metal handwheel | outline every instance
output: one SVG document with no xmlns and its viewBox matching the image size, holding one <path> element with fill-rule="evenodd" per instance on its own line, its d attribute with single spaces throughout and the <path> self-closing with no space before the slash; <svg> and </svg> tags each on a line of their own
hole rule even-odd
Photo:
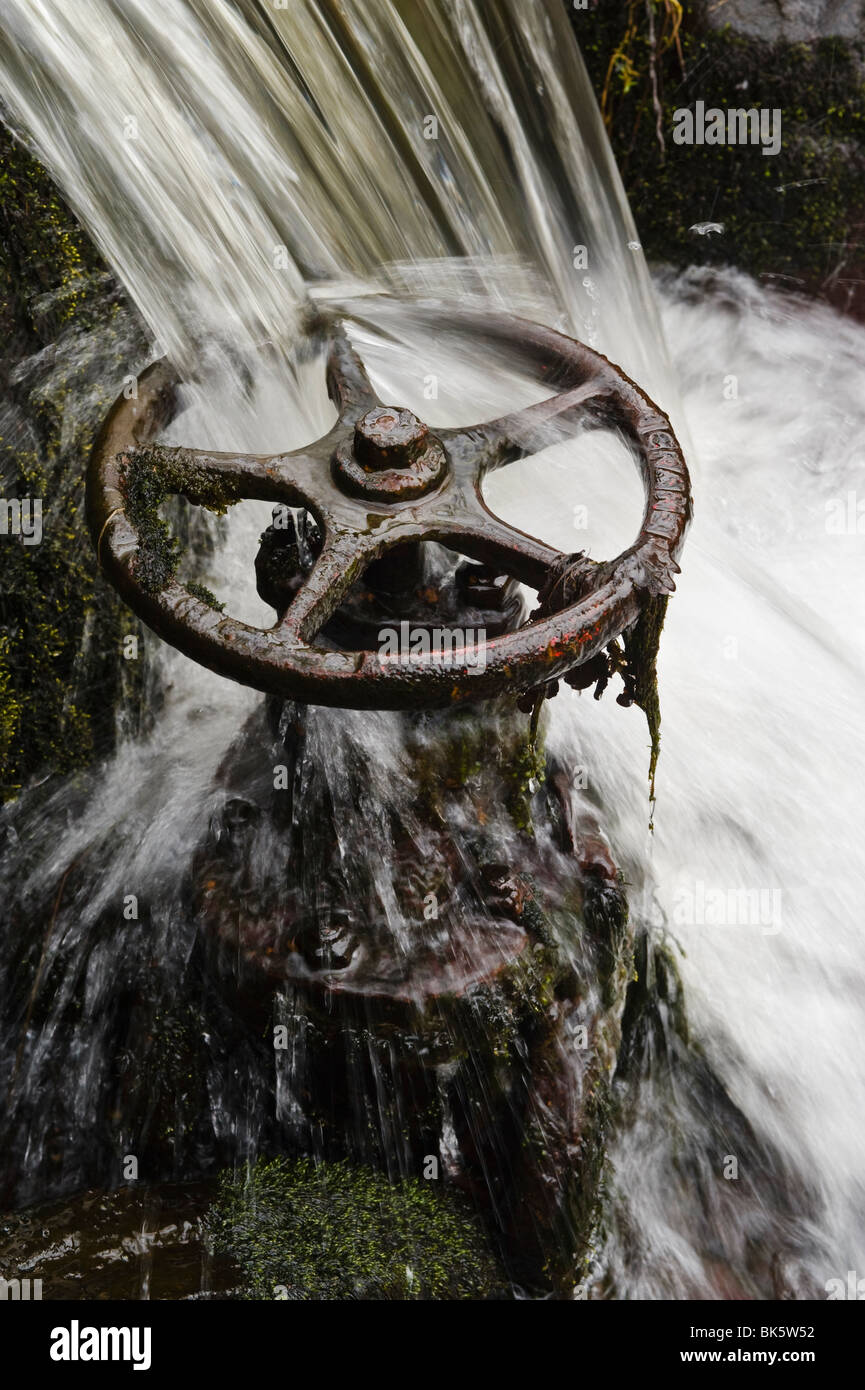
<svg viewBox="0 0 865 1390">
<path fill-rule="evenodd" d="M 329 323 L 328 387 L 339 416 L 331 430 L 314 444 L 284 454 L 253 455 L 161 447 L 146 454 L 146 466 L 157 470 L 165 491 L 205 505 L 257 498 L 310 511 L 322 536 L 321 550 L 299 591 L 271 629 L 258 629 L 223 615 L 168 574 L 154 583 L 129 494 L 137 460 L 174 413 L 178 376 L 164 359 L 139 378 L 137 398 L 117 400 L 94 447 L 88 478 L 88 519 L 101 564 L 114 585 L 138 616 L 168 642 L 211 670 L 265 692 L 304 703 L 355 708 L 417 709 L 535 689 L 589 661 L 636 621 L 648 597 L 670 591 L 691 512 L 688 470 L 668 419 L 621 370 L 587 346 L 535 323 L 503 315 L 446 309 L 427 310 L 430 330 L 455 330 L 517 349 L 558 393 L 535 405 L 476 426 L 432 431 L 409 410 L 380 402 L 339 321 Z M 316 646 L 315 639 L 366 567 L 400 545 L 436 541 L 547 594 L 541 613 L 518 630 L 491 638 L 478 650 L 457 650 L 445 666 L 427 651 L 390 656 Z M 609 564 L 579 566 L 579 582 L 557 589 L 576 597 L 559 611 L 546 611 L 572 558 L 494 517 L 482 498 L 485 475 L 550 443 L 550 427 L 565 435 L 587 422 L 617 429 L 635 446 L 647 502 L 636 542 Z"/>
</svg>

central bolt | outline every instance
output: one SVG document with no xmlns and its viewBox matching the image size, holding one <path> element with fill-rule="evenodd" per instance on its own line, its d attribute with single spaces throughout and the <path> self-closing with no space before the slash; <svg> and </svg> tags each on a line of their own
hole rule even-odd
<svg viewBox="0 0 865 1390">
<path fill-rule="evenodd" d="M 344 437 L 337 446 L 331 461 L 333 477 L 340 489 L 349 495 L 390 505 L 414 501 L 442 484 L 447 474 L 448 459 L 441 441 L 431 434 L 427 425 L 406 408 L 378 406 L 365 414 L 355 425 L 353 439 Z"/>
<path fill-rule="evenodd" d="M 377 471 L 408 468 L 422 455 L 429 445 L 429 431 L 427 426 L 408 409 L 382 406 L 369 411 L 356 423 L 354 438 L 354 455 L 364 468 Z"/>
</svg>

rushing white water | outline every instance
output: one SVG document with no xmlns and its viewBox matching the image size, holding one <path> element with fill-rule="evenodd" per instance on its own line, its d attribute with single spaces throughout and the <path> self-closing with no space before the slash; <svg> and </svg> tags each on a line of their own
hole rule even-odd
<svg viewBox="0 0 865 1390">
<path fill-rule="evenodd" d="M 692 435 L 699 477 L 696 518 L 662 644 L 660 672 L 664 729 L 653 837 L 648 832 L 646 728 L 638 712 L 564 690 L 553 703 L 552 741 L 585 765 L 638 914 L 676 936 L 694 1028 L 734 1101 L 816 1198 L 803 1217 L 813 1234 L 803 1260 L 817 1285 L 865 1262 L 858 1104 L 862 1093 L 865 956 L 856 903 L 865 872 L 859 792 L 864 780 L 862 594 L 854 583 L 865 539 L 846 519 L 863 475 L 862 330 L 827 310 L 778 296 L 733 273 L 665 278 L 657 287 L 674 370 L 670 378 L 641 252 L 562 5 L 450 0 L 438 5 L 297 2 L 286 7 L 186 0 L 85 0 L 62 9 L 39 0 L 6 0 L 2 54 L 8 101 L 133 297 L 154 335 L 202 378 L 171 436 L 181 442 L 260 449 L 292 447 L 323 432 L 329 409 L 313 363 L 285 378 L 306 293 L 357 298 L 376 285 L 504 306 L 575 332 L 623 364 Z M 254 696 L 168 654 L 169 696 L 152 742 L 123 747 L 86 812 L 45 849 L 34 873 L 46 884 L 120 825 L 124 832 L 86 911 L 90 914 L 133 881 L 144 891 L 181 870 L 209 817 L 214 771 Z M 670 1143 L 646 1102 L 613 1151 L 614 1228 L 605 1253 L 618 1296 L 718 1295 L 700 1252 L 695 1194 L 674 1174 Z M 590 435 L 496 474 L 486 496 L 500 515 L 562 549 L 614 555 L 637 530 L 641 489 L 619 442 Z M 543 393 L 462 350 L 425 341 L 406 312 L 394 337 L 355 328 L 378 387 L 436 424 L 476 420 Z M 227 539 L 205 578 L 238 616 L 268 621 L 251 587 L 251 561 L 267 508 L 245 503 L 227 521 Z M 730 1152 L 722 1133 L 676 1098 L 683 1124 L 702 1124 L 702 1159 L 717 1175 Z M 242 360 L 253 384 L 240 385 L 228 366 Z M 574 268 L 574 246 L 587 246 L 588 270 Z M 350 734 L 355 716 L 321 715 Z M 423 138 L 427 116 L 437 118 L 437 139 Z M 430 373 L 438 379 L 436 401 L 423 391 Z M 389 749 L 378 785 L 388 791 Z M 394 721 L 375 723 L 384 741 Z"/>
<path fill-rule="evenodd" d="M 580 728 L 584 757 L 592 763 L 617 847 L 635 866 L 652 856 L 645 911 L 665 918 L 681 948 L 689 1011 L 712 1062 L 747 1116 L 813 1185 L 823 1206 L 817 1220 L 825 1246 L 813 1269 L 817 1287 L 862 1265 L 865 1238 L 859 1110 L 865 1076 L 862 1048 L 865 963 L 859 901 L 865 868 L 861 791 L 865 778 L 861 569 L 865 526 L 849 509 L 863 488 L 865 406 L 860 388 L 865 332 L 826 308 L 780 297 L 736 273 L 693 272 L 660 285 L 665 328 L 700 464 L 699 501 L 684 568 L 668 618 L 659 665 L 663 707 L 662 765 L 653 846 L 646 848 L 641 790 L 631 773 L 641 754 L 642 731 L 598 706 Z M 618 1162 L 618 1184 L 631 1198 L 647 1243 L 645 1289 L 694 1290 L 673 1191 L 670 1154 L 662 1149 L 655 1164 L 626 1142 Z M 575 697 L 568 693 L 557 701 L 558 726 L 566 737 Z M 669 1277 L 661 1251 L 681 1259 L 681 1280 Z M 730 374 L 737 378 L 738 396 L 728 400 Z"/>
</svg>

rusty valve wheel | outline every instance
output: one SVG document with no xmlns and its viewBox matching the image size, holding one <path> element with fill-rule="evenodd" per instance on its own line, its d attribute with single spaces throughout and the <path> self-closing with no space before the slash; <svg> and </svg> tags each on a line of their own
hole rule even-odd
<svg viewBox="0 0 865 1390">
<path fill-rule="evenodd" d="M 558 393 L 538 404 L 473 427 L 431 430 L 409 410 L 382 404 L 339 322 L 329 323 L 328 388 L 338 410 L 338 421 L 320 441 L 289 453 L 266 456 L 160 447 L 148 456 L 148 466 L 158 466 L 166 491 L 200 503 L 260 499 L 308 510 L 318 522 L 323 546 L 303 584 L 280 619 L 268 630 L 253 628 L 215 610 L 168 575 L 160 585 L 145 582 L 144 548 L 129 507 L 130 467 L 176 412 L 177 376 L 163 359 L 139 378 L 137 398 L 117 400 L 95 445 L 88 477 L 88 520 L 102 566 L 129 606 L 166 641 L 217 673 L 288 700 L 343 707 L 404 709 L 439 706 L 540 687 L 592 658 L 635 622 L 647 597 L 671 590 L 691 510 L 688 471 L 668 419 L 622 371 L 587 346 L 537 324 L 503 315 L 428 310 L 430 329 L 470 333 L 489 343 L 517 349 Z M 316 636 L 369 564 L 405 543 L 437 542 L 540 590 L 567 569 L 568 556 L 495 518 L 482 498 L 484 476 L 587 424 L 618 429 L 631 442 L 642 474 L 647 503 L 636 543 L 610 563 L 593 567 L 593 588 L 583 584 L 578 601 L 480 645 L 451 651 L 447 662 L 430 652 L 392 655 L 314 646 Z"/>
</svg>

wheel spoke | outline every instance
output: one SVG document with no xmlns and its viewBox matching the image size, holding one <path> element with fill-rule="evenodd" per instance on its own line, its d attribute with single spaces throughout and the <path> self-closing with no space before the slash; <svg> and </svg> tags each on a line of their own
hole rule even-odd
<svg viewBox="0 0 865 1390">
<path fill-rule="evenodd" d="M 478 477 L 523 457 L 533 454 L 572 435 L 584 423 L 602 417 L 604 403 L 611 394 L 609 385 L 601 378 L 596 376 L 536 404 L 466 429 L 440 431 L 440 436 L 450 453 L 470 459 Z"/>
<path fill-rule="evenodd" d="M 339 412 L 339 419 L 342 424 L 353 424 L 370 409 L 382 403 L 374 390 L 362 361 L 351 345 L 345 330 L 340 327 L 333 334 L 327 365 L 328 391 Z"/>
<path fill-rule="evenodd" d="M 562 552 L 530 536 L 500 519 L 489 510 L 479 494 L 471 500 L 463 514 L 435 529 L 443 545 L 509 575 L 538 590 L 546 580 L 551 566 L 562 560 Z"/>
<path fill-rule="evenodd" d="M 260 455 L 158 446 L 156 457 L 169 491 L 186 497 L 190 502 L 211 507 L 246 499 L 254 499 L 315 508 L 317 502 L 315 480 L 322 468 L 321 461 L 305 450 L 276 455 Z"/>
<path fill-rule="evenodd" d="M 300 643 L 309 643 L 326 623 L 352 586 L 380 551 L 382 547 L 349 531 L 326 537 L 322 549 L 304 582 L 275 628 Z"/>
</svg>

